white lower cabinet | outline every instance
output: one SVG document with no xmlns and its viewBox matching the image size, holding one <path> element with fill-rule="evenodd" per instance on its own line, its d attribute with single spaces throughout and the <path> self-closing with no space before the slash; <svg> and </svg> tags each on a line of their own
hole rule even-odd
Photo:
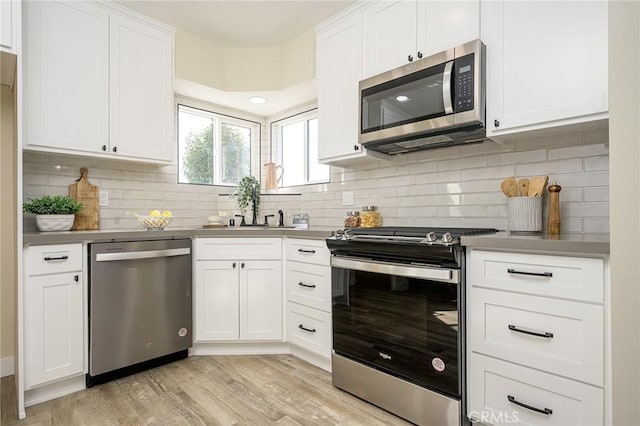
<svg viewBox="0 0 640 426">
<path fill-rule="evenodd" d="M 468 391 L 469 399 L 469 416 L 473 419 L 487 424 L 500 425 L 514 424 L 531 425 L 556 425 L 560 426 L 579 425 L 602 425 L 604 420 L 603 403 L 603 389 L 550 374 L 478 354 L 472 354 L 468 362 L 470 366 Z"/>
<path fill-rule="evenodd" d="M 244 341 L 282 341 L 282 318 L 283 306 L 281 244 L 281 238 L 203 238 L 197 240 L 195 245 L 196 249 L 195 294 L 195 342 Z M 243 252 L 245 256 L 242 260 L 231 257 Z"/>
<path fill-rule="evenodd" d="M 70 245 L 38 246 L 25 248 L 26 274 L 24 297 L 24 333 L 25 389 L 29 390 L 42 385 L 84 373 L 84 287 L 81 256 L 82 247 L 79 243 Z"/>
<path fill-rule="evenodd" d="M 472 420 L 495 425 L 509 424 L 546 425 L 604 425 L 605 401 L 606 327 L 605 323 L 606 293 L 604 260 L 600 259 L 520 253 L 508 253 L 473 249 L 467 256 L 467 388 L 468 392 L 467 413 Z"/>
<path fill-rule="evenodd" d="M 332 346 L 331 299 L 331 278 L 330 253 L 323 240 L 297 239 L 287 239 L 285 246 L 286 259 L 285 274 L 287 301 L 287 339 L 295 349 L 302 349 L 295 354 L 323 368 L 329 369 Z M 313 356 L 307 357 L 310 352 Z"/>
</svg>

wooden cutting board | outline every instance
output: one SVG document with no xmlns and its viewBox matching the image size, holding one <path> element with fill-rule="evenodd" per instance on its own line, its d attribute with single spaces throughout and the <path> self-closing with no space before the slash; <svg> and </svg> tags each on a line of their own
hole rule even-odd
<svg viewBox="0 0 640 426">
<path fill-rule="evenodd" d="M 99 190 L 97 186 L 91 184 L 88 180 L 88 168 L 80 168 L 81 177 L 73 184 L 69 185 L 69 196 L 82 203 L 84 207 L 80 212 L 76 213 L 72 230 L 95 230 L 99 229 Z"/>
</svg>

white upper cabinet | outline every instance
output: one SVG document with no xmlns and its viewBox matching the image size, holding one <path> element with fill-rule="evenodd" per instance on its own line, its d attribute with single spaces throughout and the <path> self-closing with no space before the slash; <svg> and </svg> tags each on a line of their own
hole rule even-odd
<svg viewBox="0 0 640 426">
<path fill-rule="evenodd" d="M 164 26 L 136 15 L 129 16 L 126 9 L 105 3 L 47 1 L 43 2 L 26 2 L 25 33 L 26 70 L 25 89 L 25 149 L 138 161 L 165 163 L 171 161 L 173 78 L 173 32 Z"/>
<path fill-rule="evenodd" d="M 334 163 L 338 161 L 348 161 L 366 156 L 366 152 L 358 142 L 358 128 L 359 118 L 358 101 L 359 97 L 358 84 L 362 76 L 362 19 L 359 14 L 340 21 L 338 24 L 320 30 L 317 34 L 317 61 L 319 136 L 318 156 L 321 163 Z"/>
<path fill-rule="evenodd" d="M 417 23 L 418 17 L 417 4 L 416 0 L 398 0 L 394 1 L 378 1 L 364 12 L 364 78 L 384 72 L 407 63 L 412 60 L 417 58 Z"/>
<path fill-rule="evenodd" d="M 376 3 L 364 12 L 364 79 L 438 52 L 452 48 L 461 44 L 480 37 L 479 24 L 480 20 L 479 1 L 439 1 L 407 0 L 389 1 L 383 0 Z"/>
<path fill-rule="evenodd" d="M 108 145 L 108 128 L 109 76 L 108 72 L 109 16 L 106 10 L 84 2 L 29 2 L 25 3 L 26 25 L 24 34 L 26 81 L 24 87 L 26 99 L 25 134 L 25 144 L 29 146 L 47 147 L 87 152 L 99 152 L 102 146 Z"/>
<path fill-rule="evenodd" d="M 556 1 L 546 2 L 494 1 L 482 1 L 481 14 L 482 36 L 487 52 L 487 118 L 488 135 L 492 136 L 607 118 L 608 102 L 608 5 L 606 1 L 564 2 Z"/>
<path fill-rule="evenodd" d="M 0 51 L 4 51 L 10 53 L 17 54 L 18 52 L 17 42 L 20 25 L 20 6 L 21 2 L 18 0 L 2 0 L 0 3 Z"/>
<path fill-rule="evenodd" d="M 173 114 L 172 104 L 173 94 L 173 38 L 171 34 L 125 17 L 112 15 L 110 22 L 110 74 L 111 82 L 110 99 L 110 135 L 112 152 L 127 156 L 166 160 L 171 159 L 171 146 Z"/>
</svg>

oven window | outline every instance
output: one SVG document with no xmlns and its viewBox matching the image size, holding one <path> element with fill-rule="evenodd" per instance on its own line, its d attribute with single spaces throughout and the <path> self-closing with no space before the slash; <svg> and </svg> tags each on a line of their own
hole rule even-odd
<svg viewBox="0 0 640 426">
<path fill-rule="evenodd" d="M 416 384 L 453 397 L 460 397 L 458 378 L 458 285 L 405 277 L 358 271 L 333 267 L 332 272 L 333 302 L 333 347 L 336 353 Z"/>
<path fill-rule="evenodd" d="M 420 121 L 445 115 L 443 95 L 443 76 L 445 65 L 443 64 L 422 70 L 364 90 L 361 95 L 361 132 L 365 133 Z"/>
</svg>

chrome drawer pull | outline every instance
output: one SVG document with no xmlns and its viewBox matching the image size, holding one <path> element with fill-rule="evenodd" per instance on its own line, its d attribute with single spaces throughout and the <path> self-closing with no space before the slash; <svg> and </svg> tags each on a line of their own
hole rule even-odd
<svg viewBox="0 0 640 426">
<path fill-rule="evenodd" d="M 546 272 L 540 273 L 533 272 L 519 271 L 510 268 L 506 271 L 510 274 L 526 275 L 530 276 L 534 276 L 547 277 L 551 278 L 554 275 L 550 272 Z"/>
<path fill-rule="evenodd" d="M 550 415 L 554 412 L 550 409 L 546 408 L 541 409 L 527 404 L 516 400 L 516 398 L 510 395 L 507 395 L 509 402 L 530 410 L 536 412 L 546 415 Z"/>
<path fill-rule="evenodd" d="M 316 332 L 316 329 L 309 329 L 305 327 L 301 324 L 298 325 L 299 329 L 309 332 L 314 333 Z"/>
<path fill-rule="evenodd" d="M 314 250 L 298 249 L 298 252 L 303 253 L 315 254 L 317 252 Z"/>
<path fill-rule="evenodd" d="M 46 261 L 53 261 L 64 260 L 68 260 L 69 256 L 65 255 L 57 257 L 48 257 L 50 256 L 44 257 L 45 262 Z"/>
<path fill-rule="evenodd" d="M 316 285 L 314 284 L 306 284 L 302 282 L 298 282 L 298 285 L 302 287 L 311 288 L 316 288 Z"/>
<path fill-rule="evenodd" d="M 526 330 L 517 327 L 517 326 L 509 324 L 508 326 L 509 330 L 521 333 L 539 337 L 548 338 L 550 339 L 554 337 L 554 334 L 549 332 L 538 332 Z"/>
</svg>

